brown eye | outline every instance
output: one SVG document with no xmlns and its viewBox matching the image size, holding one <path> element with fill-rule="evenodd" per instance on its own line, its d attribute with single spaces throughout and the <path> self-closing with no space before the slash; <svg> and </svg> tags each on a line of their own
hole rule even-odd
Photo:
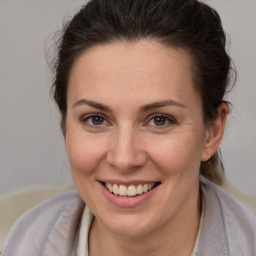
<svg viewBox="0 0 256 256">
<path fill-rule="evenodd" d="M 154 124 L 157 126 L 162 126 L 166 125 L 167 119 L 166 117 L 161 116 L 157 116 L 153 118 Z"/>
<path fill-rule="evenodd" d="M 107 125 L 107 121 L 106 120 L 103 116 L 99 115 L 88 115 L 90 116 L 83 117 L 81 120 L 81 122 L 90 126 L 102 126 Z"/>
<path fill-rule="evenodd" d="M 103 117 L 99 116 L 93 116 L 92 118 L 91 116 L 91 121 L 93 125 L 100 125 L 104 124 L 104 120 L 105 121 Z"/>
<path fill-rule="evenodd" d="M 156 128 L 166 128 L 171 126 L 177 123 L 175 119 L 172 117 L 168 115 L 158 114 L 156 114 L 152 116 L 151 117 L 147 123 L 148 126 Z"/>
</svg>

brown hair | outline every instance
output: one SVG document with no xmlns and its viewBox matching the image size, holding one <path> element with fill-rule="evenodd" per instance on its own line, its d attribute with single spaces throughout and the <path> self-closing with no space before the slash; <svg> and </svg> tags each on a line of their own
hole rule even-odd
<svg viewBox="0 0 256 256">
<path fill-rule="evenodd" d="M 191 55 L 194 66 L 193 72 L 195 89 L 200 93 L 202 101 L 204 123 L 216 119 L 218 113 L 217 108 L 224 101 L 224 97 L 228 89 L 231 70 L 234 70 L 230 58 L 225 49 L 226 45 L 226 38 L 219 15 L 214 9 L 196 0 L 92 0 L 82 8 L 64 28 L 58 47 L 58 52 L 54 64 L 55 77 L 52 89 L 53 96 L 61 113 L 61 126 L 65 134 L 65 122 L 67 107 L 66 97 L 68 84 L 69 74 L 73 63 L 77 56 L 90 47 L 115 41 L 135 42 L 141 39 L 152 39 L 172 47 L 183 48 Z M 219 155 L 217 151 L 208 162 L 201 162 L 200 171 L 206 178 L 218 184 L 222 182 L 224 169 Z"/>
</svg>

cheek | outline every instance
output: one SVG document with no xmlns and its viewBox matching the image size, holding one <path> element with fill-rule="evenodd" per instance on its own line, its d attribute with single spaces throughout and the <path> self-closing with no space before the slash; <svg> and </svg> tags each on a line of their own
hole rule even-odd
<svg viewBox="0 0 256 256">
<path fill-rule="evenodd" d="M 102 141 L 99 143 L 95 140 L 83 134 L 79 134 L 79 132 L 73 132 L 69 130 L 66 137 L 66 148 L 69 159 L 71 171 L 73 179 L 74 184 L 78 192 L 83 200 L 94 209 L 94 202 L 98 202 L 96 201 L 97 194 L 95 191 L 95 183 L 97 172 L 104 156 L 104 149 Z"/>
<path fill-rule="evenodd" d="M 70 163 L 71 169 L 73 176 L 88 176 L 92 175 L 95 170 L 100 163 L 104 155 L 104 148 L 103 141 L 99 142 L 100 141 L 92 138 L 94 137 L 86 136 L 82 133 L 77 132 L 70 129 L 67 133 L 66 138 L 66 148 Z"/>
<path fill-rule="evenodd" d="M 172 176 L 188 175 L 198 173 L 201 160 L 201 154 L 203 146 L 199 141 L 194 139 L 193 136 L 180 136 L 176 135 L 170 136 L 170 139 L 166 138 L 162 141 L 159 141 L 158 143 L 148 147 L 150 151 L 149 154 L 154 163 L 159 166 L 166 176 L 172 175 Z"/>
</svg>

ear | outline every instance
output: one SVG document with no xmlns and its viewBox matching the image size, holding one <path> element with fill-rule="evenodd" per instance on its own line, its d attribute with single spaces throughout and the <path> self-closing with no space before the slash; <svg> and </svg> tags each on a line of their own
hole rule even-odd
<svg viewBox="0 0 256 256">
<path fill-rule="evenodd" d="M 207 126 L 204 149 L 202 153 L 201 161 L 206 162 L 204 161 L 208 161 L 211 157 L 217 150 L 221 142 L 224 132 L 227 116 L 229 109 L 228 105 L 225 103 L 221 103 L 218 108 L 218 115 L 216 119 L 208 123 Z"/>
</svg>

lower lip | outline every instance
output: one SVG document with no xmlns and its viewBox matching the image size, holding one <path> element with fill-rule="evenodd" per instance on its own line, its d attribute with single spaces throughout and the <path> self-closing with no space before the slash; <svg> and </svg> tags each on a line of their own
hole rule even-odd
<svg viewBox="0 0 256 256">
<path fill-rule="evenodd" d="M 103 187 L 103 192 L 107 199 L 113 204 L 119 207 L 128 208 L 136 207 L 141 205 L 151 198 L 156 191 L 159 186 L 159 185 L 155 187 L 149 191 L 145 193 L 132 197 L 119 196 L 112 193 L 101 183 L 102 189 Z"/>
</svg>

